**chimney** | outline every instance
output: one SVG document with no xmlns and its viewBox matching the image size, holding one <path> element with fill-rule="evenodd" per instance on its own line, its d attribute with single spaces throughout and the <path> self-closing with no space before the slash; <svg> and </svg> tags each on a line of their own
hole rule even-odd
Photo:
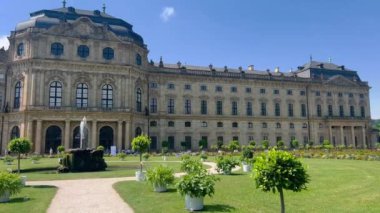
<svg viewBox="0 0 380 213">
<path fill-rule="evenodd" d="M 249 65 L 248 67 L 248 71 L 254 71 L 254 65 Z"/>
</svg>

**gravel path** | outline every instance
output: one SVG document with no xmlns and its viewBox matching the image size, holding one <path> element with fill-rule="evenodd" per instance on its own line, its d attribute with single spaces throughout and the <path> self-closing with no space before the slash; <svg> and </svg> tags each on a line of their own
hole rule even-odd
<svg viewBox="0 0 380 213">
<path fill-rule="evenodd" d="M 28 181 L 26 185 L 49 185 L 58 187 L 58 190 L 47 211 L 49 213 L 102 213 L 106 212 L 113 213 L 134 213 L 133 209 L 125 202 L 122 199 L 112 186 L 116 183 L 122 181 L 132 181 L 137 179 L 134 177 L 123 177 L 121 178 L 105 178 L 93 179 L 71 180 L 38 181 Z M 210 167 L 210 173 L 216 174 L 216 164 L 211 162 L 203 162 Z M 179 177 L 185 174 L 184 173 L 176 173 L 174 176 Z M 240 169 L 240 167 L 235 167 L 234 170 Z"/>
</svg>

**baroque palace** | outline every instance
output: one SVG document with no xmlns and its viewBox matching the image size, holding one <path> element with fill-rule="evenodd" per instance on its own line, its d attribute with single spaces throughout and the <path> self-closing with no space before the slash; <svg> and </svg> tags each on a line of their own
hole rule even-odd
<svg viewBox="0 0 380 213">
<path fill-rule="evenodd" d="M 219 141 L 227 143 L 234 138 L 244 145 L 253 140 L 259 144 L 263 140 L 269 140 L 272 145 L 282 139 L 287 147 L 292 139 L 297 139 L 302 145 L 312 141 L 316 146 L 327 138 L 334 146 L 342 145 L 362 148 L 373 147 L 374 143 L 370 121 L 369 85 L 359 77 L 356 71 L 330 63 L 311 61 L 291 72 L 283 73 L 278 70 L 257 71 L 253 66 L 239 69 L 191 66 L 180 64 L 164 64 L 162 59 L 158 62 L 148 61 L 148 50 L 143 38 L 132 30 L 132 25 L 98 10 L 92 11 L 64 7 L 58 9 L 37 11 L 30 14 L 30 20 L 19 23 L 9 36 L 10 46 L 8 50 L 0 49 L 0 84 L 1 126 L 0 145 L 3 155 L 10 139 L 17 137 L 27 137 L 33 141 L 35 153 L 47 153 L 51 148 L 56 152 L 57 146 L 63 145 L 67 148 L 79 148 L 79 123 L 86 115 L 90 147 L 101 145 L 107 147 L 116 146 L 118 150 L 129 149 L 132 138 L 142 133 L 148 133 L 152 139 L 151 150 L 160 150 L 162 141 L 169 141 L 169 149 L 180 150 L 182 141 L 189 149 L 198 150 L 198 140 L 207 140 L 209 146 Z"/>
</svg>

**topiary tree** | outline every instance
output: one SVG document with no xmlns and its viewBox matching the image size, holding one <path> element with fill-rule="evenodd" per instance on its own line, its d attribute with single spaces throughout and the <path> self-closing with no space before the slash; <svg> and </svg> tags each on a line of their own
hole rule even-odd
<svg viewBox="0 0 380 213">
<path fill-rule="evenodd" d="M 284 198 L 283 189 L 287 190 L 291 190 L 297 192 L 307 188 L 306 184 L 309 182 L 309 176 L 306 171 L 301 162 L 288 152 L 284 151 L 278 151 L 272 148 L 267 154 L 263 153 L 259 156 L 255 160 L 253 177 L 255 181 L 257 188 L 261 188 L 265 192 L 272 191 L 274 194 L 276 191 L 280 193 L 281 211 L 283 213 L 285 212 L 285 205 Z"/>
<path fill-rule="evenodd" d="M 204 150 L 208 148 L 208 144 L 207 140 L 201 139 L 199 142 L 199 146 L 200 150 Z"/>
<path fill-rule="evenodd" d="M 269 147 L 269 141 L 267 140 L 263 140 L 262 143 L 262 148 L 264 149 L 268 149 Z"/>
<path fill-rule="evenodd" d="M 18 173 L 20 173 L 20 162 L 21 154 L 26 154 L 30 152 L 32 148 L 33 145 L 28 139 L 24 138 L 14 138 L 16 139 L 12 139 L 8 145 L 8 149 L 12 152 L 13 152 L 17 153 L 18 157 Z"/>
<path fill-rule="evenodd" d="M 240 146 L 239 142 L 237 140 L 233 140 L 229 143 L 228 148 L 232 153 L 234 150 L 239 150 Z"/>
<path fill-rule="evenodd" d="M 291 141 L 291 144 L 292 148 L 297 149 L 299 147 L 299 143 L 298 140 L 294 139 Z"/>
<path fill-rule="evenodd" d="M 217 148 L 218 150 L 222 149 L 223 143 L 223 141 L 219 140 L 217 142 Z"/>
<path fill-rule="evenodd" d="M 142 135 L 135 137 L 132 141 L 131 145 L 133 150 L 139 152 L 140 160 L 140 171 L 142 174 L 142 154 L 147 151 L 151 142 L 151 140 L 148 135 L 146 135 L 142 134 Z"/>
<path fill-rule="evenodd" d="M 284 149 L 284 142 L 281 140 L 279 140 L 279 142 L 278 140 L 276 144 L 278 149 Z"/>
<path fill-rule="evenodd" d="M 57 147 L 57 150 L 59 154 L 61 154 L 65 151 L 65 147 L 61 145 Z"/>
</svg>

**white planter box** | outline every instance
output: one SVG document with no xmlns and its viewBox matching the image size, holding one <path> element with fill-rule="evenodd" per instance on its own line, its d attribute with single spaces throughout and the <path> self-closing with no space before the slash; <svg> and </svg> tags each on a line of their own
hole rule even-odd
<svg viewBox="0 0 380 213">
<path fill-rule="evenodd" d="M 8 191 L 7 191 L 1 195 L 0 196 L 0 203 L 8 202 L 10 199 L 10 195 Z"/>
<path fill-rule="evenodd" d="M 242 164 L 243 170 L 243 172 L 251 172 L 252 170 L 252 165 L 242 163 L 244 164 Z"/>
<path fill-rule="evenodd" d="M 153 185 L 155 193 L 156 192 L 166 192 L 167 191 L 167 187 L 166 186 L 158 185 Z"/>
<path fill-rule="evenodd" d="M 145 172 L 143 171 L 144 172 L 136 171 L 135 176 L 137 181 L 144 181 L 145 179 Z"/>
<path fill-rule="evenodd" d="M 186 209 L 190 211 L 194 211 L 201 210 L 204 208 L 204 197 L 191 197 L 190 195 L 186 195 L 185 197 L 185 201 Z"/>
</svg>

